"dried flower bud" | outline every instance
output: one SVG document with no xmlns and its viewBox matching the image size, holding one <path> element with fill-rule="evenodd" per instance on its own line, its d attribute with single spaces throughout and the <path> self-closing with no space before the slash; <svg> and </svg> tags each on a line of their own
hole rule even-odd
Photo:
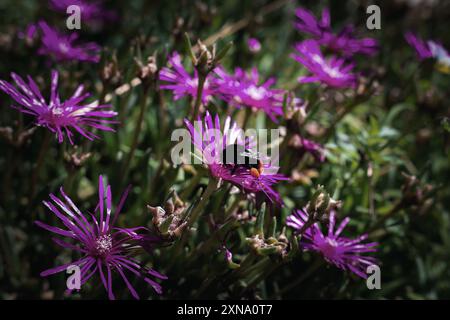
<svg viewBox="0 0 450 320">
<path fill-rule="evenodd" d="M 197 56 L 195 53 L 190 40 L 189 35 L 185 32 L 185 41 L 186 47 L 192 62 L 200 77 L 206 78 L 209 73 L 214 69 L 225 56 L 233 44 L 232 42 L 227 43 L 219 52 L 216 52 L 216 46 L 214 43 L 211 48 L 210 48 L 204 44 L 201 40 L 197 40 L 197 44 L 196 48 Z"/>
<path fill-rule="evenodd" d="M 423 211 L 420 209 L 423 207 L 428 207 L 428 201 L 432 195 L 435 189 L 432 185 L 423 183 L 415 176 L 402 173 L 405 179 L 405 181 L 402 187 L 402 195 L 403 193 L 402 201 L 404 205 L 410 206 L 419 211 Z"/>
<path fill-rule="evenodd" d="M 137 64 L 139 69 L 138 70 L 137 75 L 141 80 L 145 80 L 149 79 L 154 80 L 156 74 L 158 70 L 156 62 L 156 53 L 153 55 L 148 57 L 147 59 L 147 63 L 144 65 L 141 61 L 136 58 L 135 59 L 136 64 Z"/>
<path fill-rule="evenodd" d="M 339 209 L 341 205 L 341 201 L 337 201 L 331 198 L 329 194 L 325 191 L 324 187 L 319 185 L 316 190 L 307 206 L 307 211 L 314 221 L 320 221 L 327 220 L 331 210 Z"/>
<path fill-rule="evenodd" d="M 31 127 L 30 129 L 24 130 L 18 133 L 16 138 L 14 135 L 14 130 L 10 127 L 0 127 L 0 136 L 4 138 L 9 144 L 15 147 L 19 148 L 25 144 L 36 130 L 38 128 L 36 127 Z"/>
<path fill-rule="evenodd" d="M 84 153 L 79 151 L 77 147 L 75 146 L 73 152 L 69 153 L 70 152 L 65 152 L 64 155 L 64 159 L 68 165 L 69 164 L 72 168 L 78 168 L 82 167 L 85 162 L 90 158 L 92 154 L 90 152 Z"/>
<path fill-rule="evenodd" d="M 278 256 L 282 258 L 286 256 L 288 252 L 287 251 L 288 245 L 286 242 L 277 240 L 276 238 L 272 237 L 265 239 L 263 235 L 257 234 L 252 237 L 246 239 L 251 248 L 256 254 L 264 256 L 270 256 L 274 255 Z"/>
<path fill-rule="evenodd" d="M 119 69 L 117 58 L 117 57 L 114 53 L 111 60 L 112 61 L 107 62 L 101 71 L 101 77 L 104 82 L 113 85 L 111 86 L 115 86 L 119 85 L 122 79 L 122 75 Z"/>
<path fill-rule="evenodd" d="M 172 241 L 180 237 L 183 231 L 187 225 L 187 221 L 185 221 L 185 212 L 186 206 L 181 200 L 174 191 L 166 202 L 163 208 L 159 206 L 158 207 L 146 206 L 153 217 L 152 222 L 153 227 L 162 238 L 167 241 Z"/>
</svg>

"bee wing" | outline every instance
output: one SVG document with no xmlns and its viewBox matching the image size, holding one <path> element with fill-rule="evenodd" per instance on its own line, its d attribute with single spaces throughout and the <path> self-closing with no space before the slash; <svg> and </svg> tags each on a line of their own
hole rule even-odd
<svg viewBox="0 0 450 320">
<path fill-rule="evenodd" d="M 256 152 L 247 150 L 245 151 L 240 153 L 241 156 L 257 159 L 260 157 L 260 153 L 258 152 Z"/>
</svg>

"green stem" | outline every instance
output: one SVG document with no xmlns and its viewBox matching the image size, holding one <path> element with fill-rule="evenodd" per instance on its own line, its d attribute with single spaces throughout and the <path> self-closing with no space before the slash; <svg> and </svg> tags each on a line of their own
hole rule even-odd
<svg viewBox="0 0 450 320">
<path fill-rule="evenodd" d="M 207 203 L 210 197 L 217 188 L 217 181 L 211 178 L 206 189 L 202 195 L 200 199 L 200 200 L 196 206 L 192 211 L 188 222 L 188 228 L 193 226 L 193 225 L 198 219 L 203 210 Z"/>
<path fill-rule="evenodd" d="M 281 296 L 296 287 L 309 277 L 324 264 L 323 260 L 318 258 L 313 265 L 312 265 L 296 280 L 292 282 L 286 286 L 277 293 L 277 295 Z"/>
<path fill-rule="evenodd" d="M 206 76 L 203 76 L 199 73 L 198 79 L 197 94 L 195 102 L 193 114 L 191 120 L 192 122 L 196 121 L 197 117 L 198 117 L 200 105 L 201 105 L 203 88 L 204 88 L 204 84 L 206 80 Z"/>
<path fill-rule="evenodd" d="M 191 181 L 187 187 L 181 192 L 180 197 L 181 199 L 186 200 L 192 193 L 192 192 L 196 186 L 198 186 L 202 176 L 198 171 L 190 180 Z"/>
<path fill-rule="evenodd" d="M 136 150 L 139 141 L 139 137 L 142 129 L 142 126 L 146 109 L 147 105 L 147 92 L 148 90 L 145 86 L 144 88 L 141 99 L 140 110 L 136 127 L 135 129 L 133 138 L 130 151 L 127 158 L 122 170 L 122 176 L 126 176 L 128 172 L 130 164 Z"/>
<path fill-rule="evenodd" d="M 362 101 L 363 103 L 363 99 L 359 98 L 355 98 L 350 104 L 343 108 L 345 109 L 339 113 L 334 119 L 330 126 L 329 126 L 325 132 L 322 137 L 323 141 L 326 142 L 331 136 L 334 132 L 337 125 L 345 116 L 354 110 L 356 106 L 358 106 Z"/>
<path fill-rule="evenodd" d="M 30 189 L 29 200 L 29 205 L 30 207 L 34 198 L 41 169 L 44 162 L 45 157 L 49 150 L 50 140 L 50 133 L 46 130 L 44 137 L 37 161 L 31 177 Z"/>
<path fill-rule="evenodd" d="M 371 235 L 377 232 L 375 232 L 377 228 L 381 227 L 386 221 L 394 215 L 400 210 L 402 209 L 404 202 L 403 204 L 403 199 L 402 199 L 397 202 L 397 203 L 392 209 L 378 220 L 369 230 L 369 235 Z"/>
<path fill-rule="evenodd" d="M 178 242 L 174 246 L 172 252 L 173 252 L 172 256 L 169 261 L 168 266 L 168 270 L 172 269 L 179 256 L 182 252 L 183 247 L 189 236 L 189 230 L 198 219 L 213 192 L 217 189 L 217 182 L 211 178 L 206 189 L 201 196 L 200 200 L 197 204 L 192 210 L 189 218 L 187 227 L 185 231 L 182 235 Z"/>
</svg>

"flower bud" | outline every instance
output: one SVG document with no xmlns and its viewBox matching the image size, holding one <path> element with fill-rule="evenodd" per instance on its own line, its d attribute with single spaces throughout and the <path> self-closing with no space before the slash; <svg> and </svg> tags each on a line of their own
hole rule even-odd
<svg viewBox="0 0 450 320">
<path fill-rule="evenodd" d="M 319 185 L 316 191 L 313 195 L 310 201 L 307 206 L 307 211 L 314 221 L 327 220 L 331 210 L 335 210 L 341 207 L 341 201 L 337 201 L 331 198 L 327 192 L 325 191 L 324 187 Z"/>
<path fill-rule="evenodd" d="M 163 239 L 168 241 L 172 241 L 180 237 L 187 225 L 187 223 L 184 218 L 186 206 L 181 200 L 175 192 L 172 192 L 169 198 L 164 205 L 164 208 L 160 207 L 161 206 L 153 207 L 148 205 L 147 207 L 152 216 L 152 223 L 153 227 L 156 231 Z"/>
</svg>

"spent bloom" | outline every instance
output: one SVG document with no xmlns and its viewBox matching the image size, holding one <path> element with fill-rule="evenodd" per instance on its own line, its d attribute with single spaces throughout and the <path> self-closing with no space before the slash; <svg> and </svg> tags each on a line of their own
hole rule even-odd
<svg viewBox="0 0 450 320">
<path fill-rule="evenodd" d="M 309 10 L 302 8 L 298 8 L 295 13 L 299 20 L 295 25 L 298 30 L 308 34 L 320 44 L 335 52 L 339 52 L 346 57 L 350 57 L 356 54 L 360 54 L 373 55 L 378 49 L 378 44 L 376 40 L 372 38 L 364 38 L 360 39 L 355 36 L 354 28 L 352 25 L 348 25 L 342 29 L 339 33 L 334 34 L 330 26 L 331 22 L 329 9 L 325 8 L 322 12 L 321 18 L 319 21 Z"/>
<path fill-rule="evenodd" d="M 38 24 L 41 32 L 41 46 L 38 50 L 38 54 L 51 56 L 53 58 L 58 62 L 63 61 L 80 61 L 96 63 L 101 59 L 99 53 L 101 49 L 97 44 L 92 42 L 84 43 L 77 43 L 78 35 L 75 31 L 69 34 L 71 35 L 66 35 L 52 28 L 44 21 L 40 21 Z"/>
<path fill-rule="evenodd" d="M 80 277 L 81 285 L 85 284 L 96 273 L 108 294 L 109 299 L 115 299 L 112 287 L 112 276 L 114 272 L 120 276 L 135 299 L 139 299 L 138 294 L 128 279 L 127 274 L 133 274 L 149 284 L 160 294 L 162 290 L 160 285 L 150 277 L 167 279 L 167 277 L 149 268 L 145 267 L 133 257 L 133 252 L 140 245 L 131 235 L 135 235 L 138 228 L 127 229 L 114 227 L 128 193 L 129 187 L 123 194 L 115 211 L 113 212 L 112 203 L 111 188 L 108 184 L 105 191 L 102 176 L 99 176 L 99 200 L 96 211 L 99 210 L 99 217 L 89 214 L 83 213 L 65 193 L 61 187 L 61 199 L 50 193 L 50 201 L 43 202 L 61 221 L 65 228 L 51 226 L 39 221 L 35 222 L 38 226 L 59 236 L 67 238 L 70 242 L 56 238 L 51 238 L 55 243 L 65 249 L 69 249 L 81 255 L 81 259 L 41 272 L 43 277 L 65 271 L 69 265 L 76 265 L 80 267 Z"/>
<path fill-rule="evenodd" d="M 336 215 L 334 209 L 330 213 L 328 229 L 326 233 L 322 232 L 317 222 L 307 229 L 303 234 L 301 244 L 305 249 L 315 251 L 321 254 L 325 260 L 341 269 L 350 271 L 362 278 L 367 278 L 366 268 L 371 265 L 377 264 L 377 260 L 373 257 L 365 256 L 361 254 L 377 251 L 376 246 L 379 244 L 375 242 L 364 243 L 362 242 L 368 238 L 368 234 L 364 234 L 354 239 L 347 238 L 340 235 L 350 220 L 347 216 L 335 230 Z M 286 224 L 296 230 L 300 230 L 308 220 L 308 215 L 306 210 L 294 210 L 292 214 L 287 218 Z"/>
<path fill-rule="evenodd" d="M 296 53 L 292 55 L 293 58 L 304 66 L 313 75 L 305 77 L 302 77 L 298 79 L 300 83 L 319 82 L 323 83 L 331 87 L 341 88 L 350 87 L 355 87 L 356 83 L 356 76 L 351 71 L 355 65 L 351 64 L 346 64 L 344 59 L 333 56 L 327 59 L 323 56 L 318 43 L 314 40 L 306 40 L 295 45 Z"/>
<path fill-rule="evenodd" d="M 223 127 L 221 126 L 219 118 L 217 114 L 214 118 L 207 112 L 202 123 L 201 119 L 192 123 L 185 119 L 185 124 L 189 131 L 191 136 L 192 142 L 195 148 L 195 155 L 200 158 L 207 166 L 213 178 L 220 179 L 231 183 L 241 189 L 244 193 L 263 194 L 272 202 L 282 203 L 279 194 L 273 189 L 273 185 L 283 180 L 288 180 L 288 178 L 278 173 L 277 175 L 278 167 L 274 166 L 270 160 L 262 157 L 252 165 L 244 163 L 246 161 L 233 161 L 241 158 L 242 154 L 253 154 L 251 150 L 255 150 L 256 146 L 256 142 L 250 137 L 245 137 L 242 129 L 227 116 Z M 227 153 L 231 153 L 230 149 L 234 149 L 233 160 Z"/>
<path fill-rule="evenodd" d="M 197 70 L 194 70 L 194 76 L 191 76 L 187 71 L 182 64 L 180 55 L 176 52 L 173 52 L 169 59 L 170 68 L 164 67 L 159 74 L 159 79 L 164 82 L 160 87 L 161 89 L 165 89 L 173 91 L 174 99 L 177 100 L 183 97 L 188 96 L 195 98 L 197 97 L 198 79 L 198 74 Z M 204 84 L 201 100 L 203 104 L 207 104 L 212 98 L 215 92 L 214 85 L 214 81 L 209 77 L 207 77 Z"/>
<path fill-rule="evenodd" d="M 90 140 L 92 140 L 99 137 L 86 129 L 90 128 L 106 131 L 115 131 L 107 125 L 115 123 L 117 121 L 104 119 L 114 117 L 118 114 L 111 110 L 111 105 L 99 105 L 97 101 L 89 103 L 82 103 L 91 95 L 88 93 L 83 93 L 84 89 L 83 84 L 77 88 L 72 96 L 64 101 L 61 101 L 58 91 L 58 72 L 53 70 L 51 74 L 51 89 L 50 98 L 47 103 L 34 80 L 28 75 L 28 84 L 17 74 L 11 72 L 11 76 L 17 85 L 18 89 L 11 84 L 3 80 L 0 80 L 0 89 L 10 96 L 18 105 L 13 105 L 12 107 L 26 114 L 33 115 L 36 119 L 36 125 L 46 127 L 57 136 L 59 143 L 63 142 L 64 135 L 66 135 L 72 145 L 73 143 L 73 130 Z"/>
<path fill-rule="evenodd" d="M 221 98 L 231 104 L 237 107 L 247 107 L 256 110 L 262 110 L 269 116 L 271 120 L 276 121 L 276 116 L 283 115 L 282 103 L 284 90 L 271 88 L 275 81 L 273 77 L 260 84 L 260 76 L 256 68 L 247 73 L 242 68 L 236 68 L 234 74 L 230 75 L 223 68 L 217 67 L 215 72 L 218 77 L 215 81 L 216 82 L 217 90 Z"/>
</svg>

